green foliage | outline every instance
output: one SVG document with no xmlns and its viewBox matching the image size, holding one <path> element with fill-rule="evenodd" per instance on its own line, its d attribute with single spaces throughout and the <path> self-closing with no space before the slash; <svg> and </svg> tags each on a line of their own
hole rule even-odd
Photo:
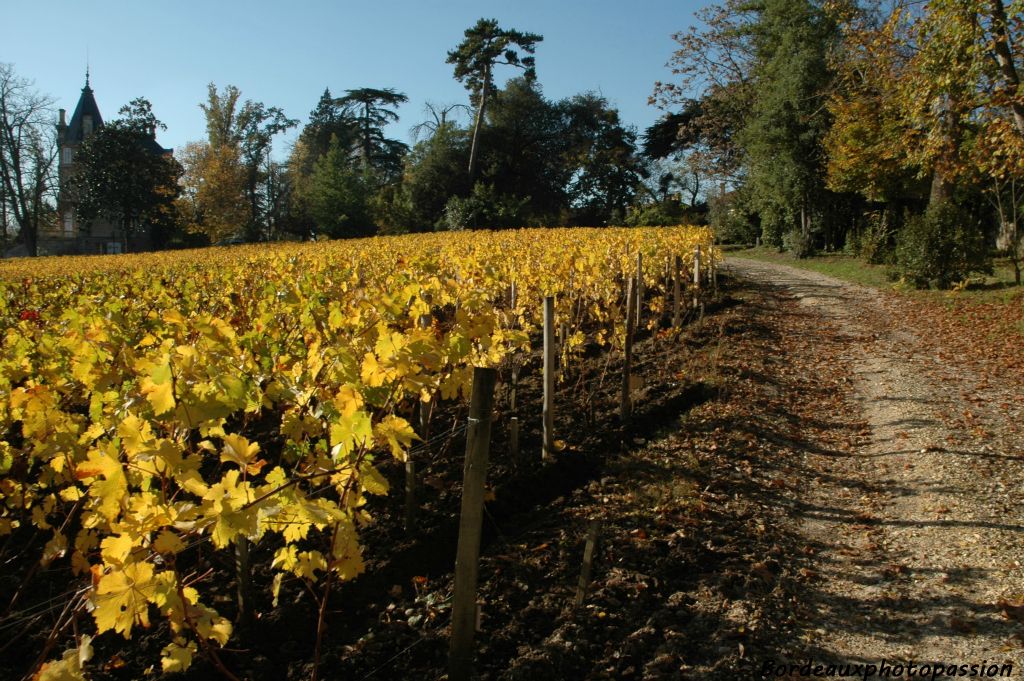
<svg viewBox="0 0 1024 681">
<path fill-rule="evenodd" d="M 860 229 L 849 234 L 848 239 L 848 250 L 853 254 L 864 259 L 871 264 L 882 264 L 889 262 L 892 258 L 896 232 L 892 223 L 893 216 L 890 211 L 874 211 L 866 214 L 865 224 Z"/>
<path fill-rule="evenodd" d="M 470 183 L 474 182 L 481 131 L 488 103 L 488 96 L 493 88 L 493 70 L 496 65 L 505 65 L 523 69 L 525 82 L 532 83 L 535 79 L 535 61 L 533 55 L 536 43 L 544 40 L 541 35 L 500 28 L 496 19 L 480 19 L 477 24 L 464 32 L 464 40 L 453 50 L 448 53 L 447 62 L 454 65 L 454 76 L 470 91 L 471 103 L 477 108 L 471 141 L 467 175 Z"/>
<path fill-rule="evenodd" d="M 335 104 L 340 107 L 342 117 L 355 132 L 353 151 L 357 152 L 364 170 L 371 170 L 379 174 L 385 183 L 400 176 L 403 158 L 408 151 L 408 146 L 400 141 L 387 138 L 384 132 L 385 126 L 398 120 L 399 116 L 393 108 L 409 100 L 407 96 L 392 89 L 359 88 L 347 90 L 345 96 L 338 99 Z"/>
<path fill-rule="evenodd" d="M 813 255 L 815 251 L 813 241 L 810 235 L 798 229 L 793 229 L 783 234 L 782 241 L 783 248 L 791 253 L 796 257 L 802 259 L 807 258 Z"/>
<path fill-rule="evenodd" d="M 741 186 L 738 190 L 713 196 L 709 200 L 709 214 L 708 219 L 713 228 L 719 240 L 725 243 L 740 243 L 753 244 L 761 235 L 761 227 L 758 215 L 752 207 L 750 202 L 749 191 L 745 186 Z"/>
<path fill-rule="evenodd" d="M 437 226 L 442 229 L 446 228 L 442 223 L 446 205 L 451 197 L 469 192 L 464 170 L 469 154 L 469 140 L 467 132 L 448 122 L 439 127 L 430 138 L 416 144 L 406 161 L 402 189 L 407 205 L 403 217 L 391 212 L 395 220 L 407 219 L 406 226 L 409 231 L 419 231 Z"/>
<path fill-rule="evenodd" d="M 544 221 L 567 211 L 570 201 L 569 188 L 576 160 L 571 153 L 572 134 L 561 106 L 545 97 L 539 85 L 517 77 L 509 81 L 504 89 L 495 94 L 487 116 L 488 125 L 482 132 L 479 181 L 495 186 L 498 193 L 530 198 L 529 204 L 530 216 L 536 221 Z"/>
<path fill-rule="evenodd" d="M 759 209 L 767 237 L 776 244 L 787 231 L 798 227 L 807 238 L 810 231 L 810 210 L 824 192 L 822 139 L 829 123 L 823 104 L 823 94 L 831 80 L 825 57 L 836 28 L 820 9 L 808 0 L 766 0 L 759 18 L 753 28 L 757 58 L 754 106 L 742 135 L 742 141 L 748 157 L 749 177 L 754 205 Z M 796 222 L 802 216 L 802 225 Z"/>
<path fill-rule="evenodd" d="M 617 110 L 611 107 L 605 98 L 593 93 L 579 94 L 562 102 L 560 107 L 564 113 L 564 126 L 570 142 L 566 161 L 573 174 L 568 186 L 569 200 L 575 212 L 574 224 L 597 225 L 620 222 L 636 193 L 641 177 L 642 167 L 636 152 L 637 141 L 635 132 L 622 124 Z"/>
<path fill-rule="evenodd" d="M 78 200 L 77 209 L 80 218 L 87 222 L 105 214 L 121 222 L 127 235 L 136 232 L 146 223 L 165 232 L 175 221 L 174 202 L 180 192 L 178 181 L 183 168 L 171 155 L 163 152 L 153 139 L 156 128 L 163 126 L 153 115 L 148 101 L 140 98 L 120 110 L 123 117 L 100 128 L 83 143 L 76 159 L 77 168 L 70 185 Z"/>
<path fill-rule="evenodd" d="M 646 203 L 630 207 L 625 217 L 625 224 L 629 226 L 666 226 L 683 224 L 685 211 L 679 202 L 671 201 Z"/>
<path fill-rule="evenodd" d="M 324 231 L 336 236 L 352 236 L 370 234 L 379 226 L 389 233 L 408 231 L 409 221 L 418 218 L 411 207 L 408 193 L 399 188 L 405 158 L 409 151 L 406 144 L 385 136 L 385 127 L 399 119 L 394 108 L 408 100 L 406 96 L 392 89 L 359 88 L 347 90 L 343 97 L 332 98 L 329 88 L 325 90 L 293 149 L 288 164 L 292 203 L 289 217 L 293 229 L 302 232 Z M 436 210 L 440 213 L 446 195 Z"/>
<path fill-rule="evenodd" d="M 897 240 L 895 273 L 921 288 L 929 287 L 945 289 L 975 273 L 990 273 L 992 270 L 984 233 L 977 219 L 951 202 L 945 202 L 929 208 L 924 214 L 910 218 Z"/>
<path fill-rule="evenodd" d="M 505 228 L 522 226 L 525 222 L 523 217 L 529 198 L 497 193 L 493 185 L 477 183 L 469 197 L 454 196 L 446 204 L 442 221 L 443 228 L 450 230 L 461 230 L 471 228 Z"/>
<path fill-rule="evenodd" d="M 538 85 L 517 77 L 492 95 L 486 125 L 481 134 L 479 188 L 471 190 L 464 172 L 469 155 L 472 131 L 447 121 L 433 125 L 433 134 L 417 144 L 406 159 L 401 191 L 388 200 L 385 220 L 393 232 L 397 220 L 411 219 L 407 226 L 412 231 L 430 227 L 505 226 L 514 214 L 521 225 L 538 224 L 602 225 L 621 221 L 637 189 L 641 168 L 636 152 L 635 132 L 623 125 L 616 110 L 601 96 L 588 93 L 555 102 L 546 98 Z M 486 205 L 503 207 L 492 210 Z"/>
<path fill-rule="evenodd" d="M 316 221 L 317 231 L 335 237 L 352 237 L 372 234 L 374 230 L 369 211 L 369 202 L 372 191 L 372 185 L 368 177 L 362 170 L 353 168 L 349 162 L 348 153 L 335 138 L 328 152 L 315 162 L 305 198 L 311 217 Z"/>
<path fill-rule="evenodd" d="M 534 54 L 536 43 L 543 41 L 542 35 L 521 32 L 514 29 L 501 29 L 496 19 L 481 19 L 475 25 L 464 32 L 464 40 L 453 50 L 448 53 L 447 63 L 454 65 L 454 77 L 461 82 L 476 96 L 493 86 L 493 69 L 495 65 L 505 65 L 521 68 L 527 80 L 533 81 L 536 75 Z"/>
</svg>

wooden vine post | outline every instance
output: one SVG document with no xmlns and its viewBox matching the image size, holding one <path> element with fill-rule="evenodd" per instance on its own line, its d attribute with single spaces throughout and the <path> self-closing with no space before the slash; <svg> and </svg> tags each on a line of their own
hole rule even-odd
<svg viewBox="0 0 1024 681">
<path fill-rule="evenodd" d="M 235 558 L 237 581 L 237 599 L 239 623 L 245 629 L 251 628 L 255 620 L 253 608 L 252 583 L 252 568 L 250 560 L 250 544 L 247 536 L 238 536 L 235 542 Z"/>
<path fill-rule="evenodd" d="M 636 264 L 636 280 L 637 284 L 636 291 L 636 297 L 637 301 L 635 319 L 636 330 L 642 328 L 642 315 L 645 290 L 644 285 L 643 260 L 642 252 L 638 250 Z"/>
<path fill-rule="evenodd" d="M 589 522 L 580 578 L 578 584 L 574 605 L 577 610 L 582 606 L 585 599 L 591 577 L 595 548 L 598 536 L 600 522 L 596 519 L 591 519 Z"/>
<path fill-rule="evenodd" d="M 701 275 L 701 253 L 700 244 L 695 247 L 693 267 L 693 306 L 694 310 L 697 310 L 700 304 L 699 300 L 700 296 L 701 284 L 700 273 Z"/>
<path fill-rule="evenodd" d="M 631 401 L 630 397 L 631 379 L 632 348 L 634 329 L 637 287 L 635 278 L 630 278 L 627 285 L 626 308 L 626 324 L 624 344 L 624 355 L 620 402 L 620 418 L 624 425 L 631 415 Z"/>
<path fill-rule="evenodd" d="M 513 465 L 518 465 L 520 456 L 519 445 L 519 437 L 520 427 L 517 402 L 519 374 L 520 367 L 517 363 L 517 357 L 513 355 L 511 369 L 510 401 L 509 410 L 511 414 L 509 425 L 509 452 Z M 511 322 L 512 328 L 518 328 L 518 320 L 516 313 L 518 295 L 517 284 L 513 281 L 510 287 L 509 303 L 512 317 Z"/>
<path fill-rule="evenodd" d="M 494 390 L 497 377 L 496 369 L 475 367 L 468 423 L 459 534 L 456 558 L 448 678 L 452 681 L 469 681 L 472 672 L 477 614 L 476 596 L 478 575 L 478 562 L 481 539 L 486 473 L 488 463 Z"/>
<path fill-rule="evenodd" d="M 519 372 L 520 368 L 513 359 L 511 370 L 511 378 L 509 410 L 511 414 L 509 422 L 509 452 L 513 465 L 518 465 L 520 456 L 519 443 L 520 424 L 518 416 L 518 409 L 517 400 Z"/>
<path fill-rule="evenodd" d="M 681 283 L 682 261 L 680 255 L 675 255 L 674 260 L 673 293 L 673 319 L 672 324 L 674 328 L 680 328 L 682 319 L 682 299 Z"/>
<path fill-rule="evenodd" d="M 555 387 L 555 377 L 558 369 L 556 351 L 554 309 L 555 300 L 553 296 L 544 297 L 543 310 L 543 398 L 542 415 L 543 425 L 542 460 L 552 460 L 555 451 L 554 440 L 554 411 L 553 407 Z"/>
<path fill-rule="evenodd" d="M 718 269 L 714 257 L 714 253 L 716 241 L 716 238 L 713 238 L 711 251 L 709 255 L 709 265 L 711 276 L 711 281 L 712 289 L 717 296 L 718 291 L 718 280 L 717 271 Z"/>
</svg>

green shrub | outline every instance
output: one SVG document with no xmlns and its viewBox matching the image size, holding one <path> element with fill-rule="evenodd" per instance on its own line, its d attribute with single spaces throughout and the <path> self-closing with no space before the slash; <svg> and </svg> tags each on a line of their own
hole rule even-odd
<svg viewBox="0 0 1024 681">
<path fill-rule="evenodd" d="M 709 213 L 708 220 L 715 230 L 716 236 L 724 243 L 738 243 L 753 244 L 757 238 L 761 236 L 761 224 L 758 216 L 751 206 L 747 190 L 742 187 L 736 191 L 714 196 L 709 199 Z"/>
<path fill-rule="evenodd" d="M 891 224 L 891 214 L 886 211 L 874 211 L 866 214 L 866 225 L 850 235 L 848 244 L 852 254 L 863 259 L 872 264 L 882 264 L 891 261 L 895 231 Z"/>
<path fill-rule="evenodd" d="M 783 235 L 783 249 L 790 251 L 796 258 L 806 258 L 814 255 L 814 238 L 798 229 L 794 229 L 787 232 Z"/>
<path fill-rule="evenodd" d="M 625 226 L 671 226 L 683 223 L 683 212 L 678 203 L 668 202 L 658 202 L 639 205 L 629 207 L 625 220 Z"/>
<path fill-rule="evenodd" d="M 919 288 L 931 287 L 945 289 L 967 278 L 971 273 L 991 273 L 992 268 L 982 225 L 950 201 L 928 209 L 924 214 L 911 217 L 897 238 L 895 273 Z"/>
<path fill-rule="evenodd" d="M 502 228 L 526 225 L 525 216 L 526 208 L 530 201 L 529 197 L 521 198 L 509 195 L 498 194 L 493 185 L 477 183 L 469 197 L 452 197 L 446 204 L 438 226 L 442 229 L 457 230 L 476 228 Z"/>
</svg>

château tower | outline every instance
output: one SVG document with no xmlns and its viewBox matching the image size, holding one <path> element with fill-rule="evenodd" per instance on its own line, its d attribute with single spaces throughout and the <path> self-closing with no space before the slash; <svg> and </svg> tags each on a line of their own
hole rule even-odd
<svg viewBox="0 0 1024 681">
<path fill-rule="evenodd" d="M 66 110 L 60 108 L 57 126 L 59 187 L 57 204 L 58 214 L 57 224 L 45 234 L 39 234 L 39 254 L 81 254 L 122 253 L 127 245 L 131 251 L 148 250 L 152 249 L 152 239 L 148 229 L 143 229 L 131 236 L 127 243 L 123 229 L 115 221 L 100 217 L 87 222 L 79 220 L 76 210 L 76 199 L 69 182 L 75 172 L 77 155 L 85 141 L 103 127 L 104 122 L 90 84 L 89 73 L 87 69 L 84 88 L 69 122 L 66 116 Z M 170 150 L 162 148 L 155 140 L 155 130 L 146 142 L 145 147 L 154 154 L 170 154 Z"/>
</svg>

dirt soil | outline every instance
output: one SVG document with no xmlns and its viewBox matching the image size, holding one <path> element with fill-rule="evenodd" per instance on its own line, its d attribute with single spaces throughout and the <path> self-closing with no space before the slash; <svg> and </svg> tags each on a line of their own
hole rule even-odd
<svg viewBox="0 0 1024 681">
<path fill-rule="evenodd" d="M 961 321 L 902 297 L 777 265 L 731 259 L 702 321 L 693 321 L 681 332 L 645 331 L 637 345 L 635 415 L 627 425 L 618 421 L 619 359 L 595 351 L 567 373 L 559 400 L 557 427 L 566 447 L 551 465 L 539 462 L 539 360 L 526 358 L 517 392 L 523 456 L 513 461 L 508 453 L 509 372 L 498 392 L 480 573 L 476 678 L 490 680 L 603 679 L 751 679 L 799 675 L 803 664 L 981 664 L 1024 663 L 1024 572 L 1021 562 L 1024 377 L 1013 352 L 984 353 Z M 386 469 L 394 491 L 373 510 L 378 523 L 365 531 L 367 574 L 333 592 L 326 618 L 319 679 L 437 679 L 445 677 L 461 467 L 460 410 L 437 414 L 430 443 L 414 454 L 422 475 L 416 532 L 403 530 L 402 467 Z M 296 580 L 286 581 L 276 608 L 269 601 L 269 570 L 256 572 L 258 621 L 244 638 L 232 639 L 221 657 L 239 679 L 311 679 L 317 612 L 316 591 Z M 168 633 L 159 625 L 131 642 L 100 636 L 91 672 L 93 680 L 152 678 Z M 39 615 L 0 648 L 0 679 L 20 679 L 49 630 Z M 215 606 L 231 615 L 232 567 L 214 554 L 194 557 L 222 584 Z M 599 530 L 593 570 L 580 607 L 575 607 L 586 535 L 594 520 Z M 199 659 L 184 679 L 224 678 Z M 58 591 L 58 574 L 41 571 L 32 586 Z M 255 548 L 253 562 L 264 565 L 275 546 Z"/>
</svg>

